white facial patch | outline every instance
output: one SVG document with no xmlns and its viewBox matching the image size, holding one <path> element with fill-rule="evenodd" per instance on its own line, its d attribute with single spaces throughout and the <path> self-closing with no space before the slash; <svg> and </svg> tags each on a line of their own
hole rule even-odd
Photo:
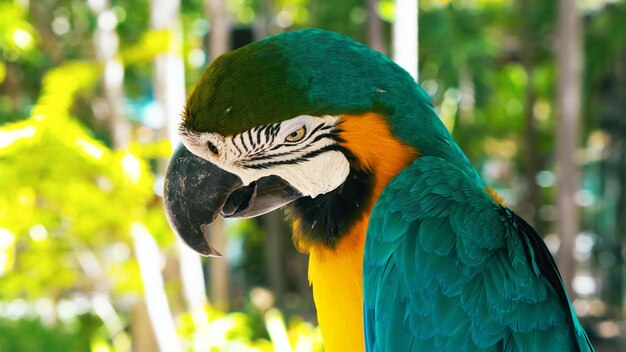
<svg viewBox="0 0 626 352">
<path fill-rule="evenodd" d="M 343 184 L 349 173 L 349 163 L 345 156 L 337 147 L 335 127 L 341 118 L 329 115 L 321 117 L 302 115 L 280 123 L 259 126 L 232 136 L 223 136 L 217 133 L 185 133 L 180 137 L 186 148 L 194 154 L 241 178 L 242 182 L 247 185 L 265 176 L 274 175 L 281 177 L 304 195 L 314 197 L 331 191 Z"/>
</svg>

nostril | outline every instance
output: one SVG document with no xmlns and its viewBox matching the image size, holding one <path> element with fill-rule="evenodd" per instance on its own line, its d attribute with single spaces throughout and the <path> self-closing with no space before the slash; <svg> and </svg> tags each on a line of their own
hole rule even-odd
<svg viewBox="0 0 626 352">
<path fill-rule="evenodd" d="M 207 141 L 207 146 L 210 151 L 215 155 L 219 155 L 219 151 L 217 147 L 210 141 Z"/>
</svg>

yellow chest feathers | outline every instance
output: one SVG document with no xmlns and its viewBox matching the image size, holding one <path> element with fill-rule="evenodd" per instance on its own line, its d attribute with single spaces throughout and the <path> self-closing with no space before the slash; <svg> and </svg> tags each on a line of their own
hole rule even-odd
<svg viewBox="0 0 626 352">
<path fill-rule="evenodd" d="M 357 158 L 360 167 L 371 173 L 374 178 L 372 196 L 364 206 L 362 216 L 333 249 L 322 245 L 300 243 L 301 248 L 310 253 L 309 268 L 309 280 L 312 285 L 319 323 L 321 328 L 326 352 L 364 351 L 363 317 L 362 266 L 366 232 L 372 207 L 389 180 L 419 155 L 414 148 L 399 142 L 390 132 L 387 121 L 380 115 L 369 113 L 358 116 L 344 115 L 340 124 L 342 144 Z"/>
</svg>

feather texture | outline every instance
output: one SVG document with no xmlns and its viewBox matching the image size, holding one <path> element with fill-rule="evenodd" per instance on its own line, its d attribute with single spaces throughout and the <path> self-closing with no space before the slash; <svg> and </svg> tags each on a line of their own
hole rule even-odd
<svg viewBox="0 0 626 352">
<path fill-rule="evenodd" d="M 594 351 L 572 310 L 553 259 L 537 233 L 519 217 L 493 200 L 476 180 L 445 160 L 434 157 L 421 157 L 391 180 L 374 207 L 370 220 L 363 263 L 364 309 L 366 348 L 372 351 Z"/>
</svg>

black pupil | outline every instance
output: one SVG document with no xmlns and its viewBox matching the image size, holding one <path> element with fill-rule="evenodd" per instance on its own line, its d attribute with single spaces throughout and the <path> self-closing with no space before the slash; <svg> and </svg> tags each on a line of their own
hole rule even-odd
<svg viewBox="0 0 626 352">
<path fill-rule="evenodd" d="M 218 154 L 218 150 L 217 148 L 212 142 L 208 141 L 207 144 L 208 147 L 210 151 L 214 154 Z"/>
<path fill-rule="evenodd" d="M 296 137 L 298 135 L 298 131 L 295 131 L 291 133 L 290 136 L 291 137 Z"/>
</svg>

